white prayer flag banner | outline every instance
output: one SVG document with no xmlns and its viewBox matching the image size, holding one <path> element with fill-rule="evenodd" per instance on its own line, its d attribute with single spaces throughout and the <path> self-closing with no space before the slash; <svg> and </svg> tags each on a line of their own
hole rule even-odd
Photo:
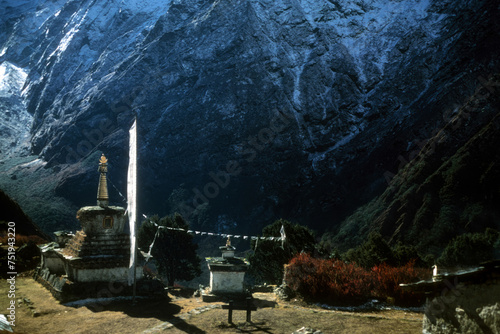
<svg viewBox="0 0 500 334">
<path fill-rule="evenodd" d="M 127 193 L 128 209 L 127 207 L 130 231 L 130 257 L 128 277 L 128 284 L 131 285 L 134 283 L 135 259 L 136 251 L 136 239 L 135 230 L 137 210 L 137 135 L 136 124 L 138 120 L 135 120 L 129 132 L 130 136 L 129 143 L 129 161 L 127 183 Z"/>
</svg>

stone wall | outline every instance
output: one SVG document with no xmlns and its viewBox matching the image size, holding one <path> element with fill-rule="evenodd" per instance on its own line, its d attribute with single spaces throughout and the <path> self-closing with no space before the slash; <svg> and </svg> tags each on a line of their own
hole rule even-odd
<svg viewBox="0 0 500 334">
<path fill-rule="evenodd" d="M 210 274 L 210 288 L 212 293 L 244 293 L 244 278 L 245 272 L 218 271 L 212 271 Z"/>
<path fill-rule="evenodd" d="M 128 272 L 129 268 L 127 267 L 102 268 L 88 269 L 75 268 L 71 266 L 68 266 L 68 278 L 75 282 L 87 282 L 102 281 L 125 282 L 128 280 Z M 136 279 L 138 280 L 143 278 L 143 272 L 142 267 L 136 267 Z"/>
<path fill-rule="evenodd" d="M 481 334 L 500 334 L 500 278 L 493 279 L 475 284 L 466 284 L 460 283 L 458 279 L 446 281 L 446 287 L 435 297 L 428 300 L 426 306 L 426 310 L 423 323 L 423 333 L 444 334 L 460 333 Z"/>
<path fill-rule="evenodd" d="M 111 298 L 121 296 L 133 296 L 133 286 L 129 286 L 126 282 L 120 281 L 108 280 L 88 282 L 72 282 L 66 278 L 53 274 L 46 268 L 36 268 L 33 278 L 49 290 L 53 296 L 61 302 L 66 302 L 90 298 Z M 152 298 L 165 298 L 164 288 L 161 282 L 157 280 L 145 279 L 137 279 L 136 295 Z M 101 304 L 96 303 L 94 309 Z"/>
<path fill-rule="evenodd" d="M 60 256 L 56 254 L 55 250 L 50 252 L 42 253 L 42 255 L 41 264 L 42 268 L 48 268 L 48 270 L 52 273 L 56 274 L 61 275 L 65 274 L 65 268 L 64 263 Z"/>
</svg>

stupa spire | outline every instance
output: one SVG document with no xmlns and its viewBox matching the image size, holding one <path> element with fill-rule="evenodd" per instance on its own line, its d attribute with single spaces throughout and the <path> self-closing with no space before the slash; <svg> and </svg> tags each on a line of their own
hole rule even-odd
<svg viewBox="0 0 500 334">
<path fill-rule="evenodd" d="M 100 176 L 97 195 L 97 205 L 103 207 L 107 207 L 109 203 L 108 191 L 106 175 L 107 171 L 107 161 L 108 161 L 104 154 L 102 154 L 102 155 L 99 162 L 99 168 Z"/>
</svg>

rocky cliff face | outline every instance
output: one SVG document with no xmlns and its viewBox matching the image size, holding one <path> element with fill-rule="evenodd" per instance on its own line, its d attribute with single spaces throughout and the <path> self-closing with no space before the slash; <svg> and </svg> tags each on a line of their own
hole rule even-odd
<svg viewBox="0 0 500 334">
<path fill-rule="evenodd" d="M 141 212 L 182 211 L 196 226 L 254 232 L 278 217 L 290 218 L 317 228 L 338 222 L 345 214 L 386 187 L 384 173 L 397 169 L 400 157 L 414 150 L 446 121 L 450 112 L 498 69 L 499 37 L 498 4 L 493 0 L 455 1 L 438 0 L 282 1 L 195 1 L 5 1 L 1 2 L 0 54 L 3 67 L 14 66 L 27 74 L 23 84 L 12 91 L 16 108 L 4 107 L 2 111 L 17 110 L 15 118 L 1 122 L 28 128 L 30 154 L 38 159 L 36 171 L 44 176 L 54 193 L 78 206 L 93 202 L 97 179 L 94 168 L 101 151 L 110 159 L 110 179 L 119 191 L 125 192 L 128 128 L 136 114 L 139 122 Z M 12 159 L 3 168 L 2 188 L 15 190 L 22 204 L 20 169 Z M 14 134 L 1 139 L 15 143 L 8 149 L 2 144 L 3 151 L 20 156 Z"/>
</svg>

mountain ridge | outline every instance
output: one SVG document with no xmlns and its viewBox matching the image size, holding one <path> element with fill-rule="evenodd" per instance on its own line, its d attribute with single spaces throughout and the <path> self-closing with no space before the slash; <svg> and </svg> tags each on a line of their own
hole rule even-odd
<svg viewBox="0 0 500 334">
<path fill-rule="evenodd" d="M 18 167 L 28 160 L 35 161 L 34 170 L 47 180 L 41 190 L 65 201 L 66 209 L 54 209 L 52 200 L 44 200 L 46 212 L 37 211 L 35 215 L 48 230 L 76 224 L 73 209 L 93 201 L 95 165 L 102 151 L 110 158 L 110 177 L 118 192 L 126 192 L 127 132 L 134 115 L 138 114 L 140 142 L 140 206 L 143 212 L 165 214 L 190 204 L 193 208 L 190 219 L 193 226 L 253 233 L 280 216 L 321 230 L 337 225 L 358 207 L 386 189 L 385 172 L 398 170 L 399 157 L 409 154 L 447 121 L 442 114 L 454 109 L 482 83 L 480 79 L 498 71 L 499 47 L 498 4 L 491 0 L 459 1 L 285 1 L 185 1 L 130 3 L 93 1 L 41 1 L 9 8 L 4 0 L 1 6 L 9 10 L 0 23 L 0 61 L 19 65 L 28 74 L 20 95 L 32 120 L 23 121 L 31 126 L 29 152 L 18 153 L 19 146 L 12 147 L 9 155 L 23 155 L 22 161 L 4 161 L 0 185 L 25 207 L 31 199 L 22 189 L 29 185 L 28 171 Z M 235 161 L 242 170 L 210 199 L 204 190 L 216 183 L 212 176 L 226 171 L 229 163 Z M 271 131 L 272 120 L 283 114 L 289 122 L 282 131 Z"/>
</svg>

